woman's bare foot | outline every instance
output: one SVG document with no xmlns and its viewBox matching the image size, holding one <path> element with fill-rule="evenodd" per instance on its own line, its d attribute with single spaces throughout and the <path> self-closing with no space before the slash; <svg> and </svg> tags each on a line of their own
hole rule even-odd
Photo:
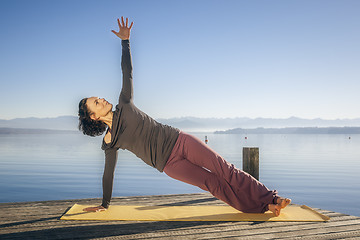
<svg viewBox="0 0 360 240">
<path fill-rule="evenodd" d="M 277 197 L 276 199 L 276 203 L 282 207 L 280 208 L 285 208 L 287 206 L 291 203 L 291 199 L 287 198 Z"/>
<path fill-rule="evenodd" d="M 276 217 L 280 215 L 281 207 L 279 204 L 268 204 L 268 207 L 271 212 L 273 212 Z"/>
</svg>

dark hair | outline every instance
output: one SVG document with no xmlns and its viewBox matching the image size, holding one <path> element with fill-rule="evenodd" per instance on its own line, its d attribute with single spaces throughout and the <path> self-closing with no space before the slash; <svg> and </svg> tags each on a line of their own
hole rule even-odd
<svg viewBox="0 0 360 240">
<path fill-rule="evenodd" d="M 94 120 L 90 118 L 91 113 L 87 107 L 86 103 L 87 99 L 88 98 L 85 98 L 80 101 L 79 106 L 79 110 L 78 114 L 79 118 L 79 123 L 78 127 L 80 131 L 82 131 L 84 135 L 88 135 L 93 137 L 102 135 L 103 133 L 106 129 L 106 124 L 101 121 Z"/>
</svg>

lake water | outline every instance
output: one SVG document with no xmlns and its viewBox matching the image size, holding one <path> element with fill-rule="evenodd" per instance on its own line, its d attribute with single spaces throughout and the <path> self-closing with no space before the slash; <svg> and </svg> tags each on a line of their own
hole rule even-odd
<svg viewBox="0 0 360 240">
<path fill-rule="evenodd" d="M 210 146 L 227 160 L 242 169 L 242 147 L 258 146 L 260 150 L 260 179 L 269 189 L 277 189 L 280 195 L 292 198 L 294 203 L 301 204 L 353 215 L 360 216 L 360 135 L 278 135 L 274 134 L 260 135 L 243 135 L 226 135 L 206 133 L 193 133 L 203 141 L 208 136 Z M 54 200 L 88 198 L 101 198 L 102 194 L 101 184 L 104 161 L 104 155 L 100 147 L 102 139 L 84 136 L 80 134 L 48 134 L 38 135 L 28 134 L 0 135 L 0 202 L 12 202 Z M 148 166 L 128 151 L 119 150 L 118 161 L 114 183 L 113 196 L 127 196 L 190 193 L 203 192 L 200 189 L 172 179 L 166 175 Z"/>
</svg>

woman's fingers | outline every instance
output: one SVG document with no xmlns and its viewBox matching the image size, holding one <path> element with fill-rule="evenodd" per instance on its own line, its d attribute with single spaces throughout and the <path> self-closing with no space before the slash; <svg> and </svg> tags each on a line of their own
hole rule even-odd
<svg viewBox="0 0 360 240">
<path fill-rule="evenodd" d="M 87 207 L 89 208 L 84 208 L 83 211 L 91 212 L 95 211 L 95 207 Z"/>
<path fill-rule="evenodd" d="M 99 207 L 92 207 L 84 208 L 83 211 L 92 212 L 94 212 L 105 211 L 106 209 L 102 207 L 98 206 Z"/>
<path fill-rule="evenodd" d="M 126 22 L 124 22 L 124 19 L 122 15 L 121 19 L 121 23 L 119 18 L 117 19 L 119 27 L 119 28 L 123 28 L 125 27 L 131 29 L 133 25 L 133 23 L 132 21 L 129 28 L 128 25 L 128 18 L 126 18 Z"/>
<path fill-rule="evenodd" d="M 113 30 L 111 30 L 115 35 L 123 40 L 129 39 L 130 35 L 130 31 L 133 25 L 133 21 L 128 28 L 129 21 L 127 17 L 126 19 L 126 23 L 124 22 L 124 18 L 122 15 L 121 19 L 121 23 L 119 18 L 117 19 L 119 27 L 119 31 L 117 32 Z"/>
<path fill-rule="evenodd" d="M 125 25 L 123 16 L 121 17 L 122 27 L 126 26 Z"/>
</svg>

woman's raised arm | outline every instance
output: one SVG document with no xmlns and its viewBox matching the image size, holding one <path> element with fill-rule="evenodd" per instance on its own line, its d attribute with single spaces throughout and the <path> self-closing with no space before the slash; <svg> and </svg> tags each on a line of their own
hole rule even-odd
<svg viewBox="0 0 360 240">
<path fill-rule="evenodd" d="M 125 18 L 121 17 L 121 22 L 117 19 L 119 27 L 119 32 L 112 30 L 113 33 L 121 39 L 122 49 L 121 65 L 123 76 L 123 82 L 122 89 L 120 94 L 119 101 L 121 100 L 125 102 L 130 102 L 132 99 L 133 95 L 132 64 L 131 58 L 129 38 L 130 38 L 130 31 L 133 25 L 132 21 L 129 27 L 128 24 L 128 18 L 126 18 L 126 22 L 125 24 L 124 19 Z"/>
</svg>

